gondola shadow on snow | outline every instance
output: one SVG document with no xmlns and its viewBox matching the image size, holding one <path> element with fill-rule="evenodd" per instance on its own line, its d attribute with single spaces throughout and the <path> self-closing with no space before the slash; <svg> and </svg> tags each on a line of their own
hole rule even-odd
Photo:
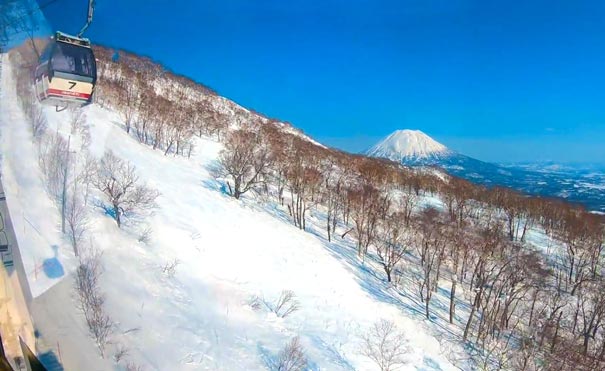
<svg viewBox="0 0 605 371">
<path fill-rule="evenodd" d="M 38 358 L 42 364 L 43 364 L 47 371 L 63 371 L 65 370 L 54 351 L 48 351 L 38 355 Z"/>
<path fill-rule="evenodd" d="M 49 350 L 38 354 L 37 357 L 38 359 L 46 369 L 48 371 L 64 371 L 64 368 L 61 363 L 54 350 Z M 38 340 L 41 336 L 39 330 L 35 330 L 34 335 Z"/>
<path fill-rule="evenodd" d="M 42 265 L 44 273 L 48 278 L 52 278 L 54 279 L 62 277 L 66 274 L 65 273 L 63 266 L 58 258 L 58 251 L 59 247 L 56 245 L 52 245 L 53 253 L 53 257 L 44 260 Z"/>
</svg>

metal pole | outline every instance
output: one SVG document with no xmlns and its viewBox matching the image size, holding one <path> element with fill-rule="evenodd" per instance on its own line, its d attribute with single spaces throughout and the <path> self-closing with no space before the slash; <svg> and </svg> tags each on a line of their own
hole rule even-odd
<svg viewBox="0 0 605 371">
<path fill-rule="evenodd" d="M 78 37 L 82 37 L 82 36 L 91 23 L 93 18 L 94 6 L 94 1 L 96 0 L 89 0 L 88 8 L 87 21 L 86 23 L 80 31 L 77 36 Z"/>
</svg>

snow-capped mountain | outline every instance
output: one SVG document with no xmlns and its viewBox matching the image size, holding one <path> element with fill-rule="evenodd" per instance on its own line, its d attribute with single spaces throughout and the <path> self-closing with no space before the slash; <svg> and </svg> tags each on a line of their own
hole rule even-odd
<svg viewBox="0 0 605 371">
<path fill-rule="evenodd" d="M 498 166 L 475 159 L 456 152 L 450 149 L 419 130 L 410 130 L 406 129 L 396 131 L 387 136 L 366 152 L 367 156 L 384 158 L 410 166 L 435 166 L 444 168 L 448 170 L 463 169 L 468 169 L 488 171 L 494 171 Z"/>
<path fill-rule="evenodd" d="M 404 130 L 397 130 L 382 140 L 366 152 L 368 156 L 386 158 L 398 162 L 406 163 L 410 162 L 441 159 L 452 155 L 453 151 L 449 150 L 446 146 L 436 141 L 421 131 L 417 130 Z"/>
<path fill-rule="evenodd" d="M 365 153 L 369 156 L 385 158 L 410 166 L 429 166 L 442 168 L 450 174 L 461 177 L 473 182 L 488 186 L 506 186 L 527 193 L 535 195 L 564 198 L 570 201 L 582 203 L 589 209 L 596 211 L 605 211 L 605 201 L 599 181 L 605 178 L 604 171 L 569 169 L 564 170 L 559 167 L 546 166 L 512 165 L 503 165 L 486 162 L 470 157 L 452 150 L 418 130 L 397 130 L 379 142 Z"/>
</svg>

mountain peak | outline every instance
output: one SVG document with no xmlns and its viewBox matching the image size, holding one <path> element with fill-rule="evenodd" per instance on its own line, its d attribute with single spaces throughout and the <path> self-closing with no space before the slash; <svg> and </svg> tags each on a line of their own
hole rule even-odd
<svg viewBox="0 0 605 371">
<path fill-rule="evenodd" d="M 397 130 L 382 140 L 365 153 L 370 156 L 387 158 L 394 161 L 401 162 L 408 160 L 433 159 L 454 153 L 445 146 L 419 130 L 412 130 L 407 129 L 403 130 Z"/>
</svg>

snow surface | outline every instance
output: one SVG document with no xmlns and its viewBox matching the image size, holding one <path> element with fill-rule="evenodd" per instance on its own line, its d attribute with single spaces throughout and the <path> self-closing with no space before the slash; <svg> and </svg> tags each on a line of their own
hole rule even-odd
<svg viewBox="0 0 605 371">
<path fill-rule="evenodd" d="M 64 245 L 60 229 L 60 218 L 55 204 L 46 193 L 41 172 L 38 166 L 38 156 L 34 150 L 30 132 L 23 113 L 16 100 L 15 85 L 11 72 L 11 67 L 7 57 L 3 56 L 3 69 L 0 93 L 0 145 L 2 150 L 0 171 L 13 226 L 18 239 L 21 254 L 33 297 L 37 296 L 63 278 L 50 268 L 57 259 L 61 262 L 63 269 L 72 270 L 76 260 L 73 255 L 58 247 Z"/>
<path fill-rule="evenodd" d="M 197 152 L 189 159 L 169 156 L 140 144 L 126 133 L 117 114 L 93 105 L 84 109 L 92 140 L 90 151 L 99 158 L 107 149 L 134 164 L 142 180 L 161 193 L 156 212 L 141 225 L 127 225 L 121 231 L 100 206 L 105 200 L 97 193 L 89 204 L 91 219 L 89 237 L 102 252 L 104 271 L 101 281 L 109 314 L 117 325 L 111 342 L 129 348 L 127 357 L 147 370 L 263 370 L 290 338 L 299 335 L 310 362 L 310 370 L 377 370 L 376 366 L 360 353 L 360 337 L 378 319 L 393 320 L 406 334 L 412 348 L 406 370 L 457 370 L 446 358 L 455 345 L 438 342 L 432 323 L 423 321 L 375 272 L 375 267 L 356 261 L 354 242 L 350 240 L 327 243 L 319 219 L 311 218 L 308 233 L 293 227 L 285 211 L 274 204 L 262 204 L 250 196 L 239 202 L 225 194 L 223 186 L 212 177 L 211 170 L 216 164 L 221 144 L 208 139 L 199 139 L 196 145 Z M 94 370 L 116 369 L 109 360 L 101 360 L 86 332 L 84 321 L 76 309 L 72 292 L 73 272 L 76 260 L 68 243 L 61 235 L 57 208 L 44 190 L 35 147 L 17 100 L 10 64 L 4 63 L 0 105 L 0 128 L 2 144 L 2 178 L 33 294 L 38 297 L 35 317 L 42 336 L 41 342 L 56 352 L 59 345 L 65 370 L 81 370 L 83 365 L 95 365 Z M 254 295 L 273 302 L 282 290 L 294 290 L 300 302 L 300 310 L 285 318 L 279 318 L 263 306 L 256 311 L 249 304 Z M 57 113 L 48 107 L 49 132 L 70 136 L 67 112 Z M 163 274 L 161 267 L 176 258 L 180 262 L 173 277 Z M 149 244 L 138 242 L 140 231 L 147 226 L 154 230 Z M 63 270 L 46 271 L 44 262 L 50 259 Z M 425 141 L 424 151 L 437 147 Z M 79 143 L 78 135 L 72 134 L 72 143 Z"/>
<path fill-rule="evenodd" d="M 369 156 L 387 158 L 394 161 L 399 162 L 412 159 L 415 160 L 441 157 L 453 153 L 447 147 L 433 139 L 421 131 L 417 130 L 409 130 L 398 130 L 392 133 L 365 153 Z"/>
</svg>

